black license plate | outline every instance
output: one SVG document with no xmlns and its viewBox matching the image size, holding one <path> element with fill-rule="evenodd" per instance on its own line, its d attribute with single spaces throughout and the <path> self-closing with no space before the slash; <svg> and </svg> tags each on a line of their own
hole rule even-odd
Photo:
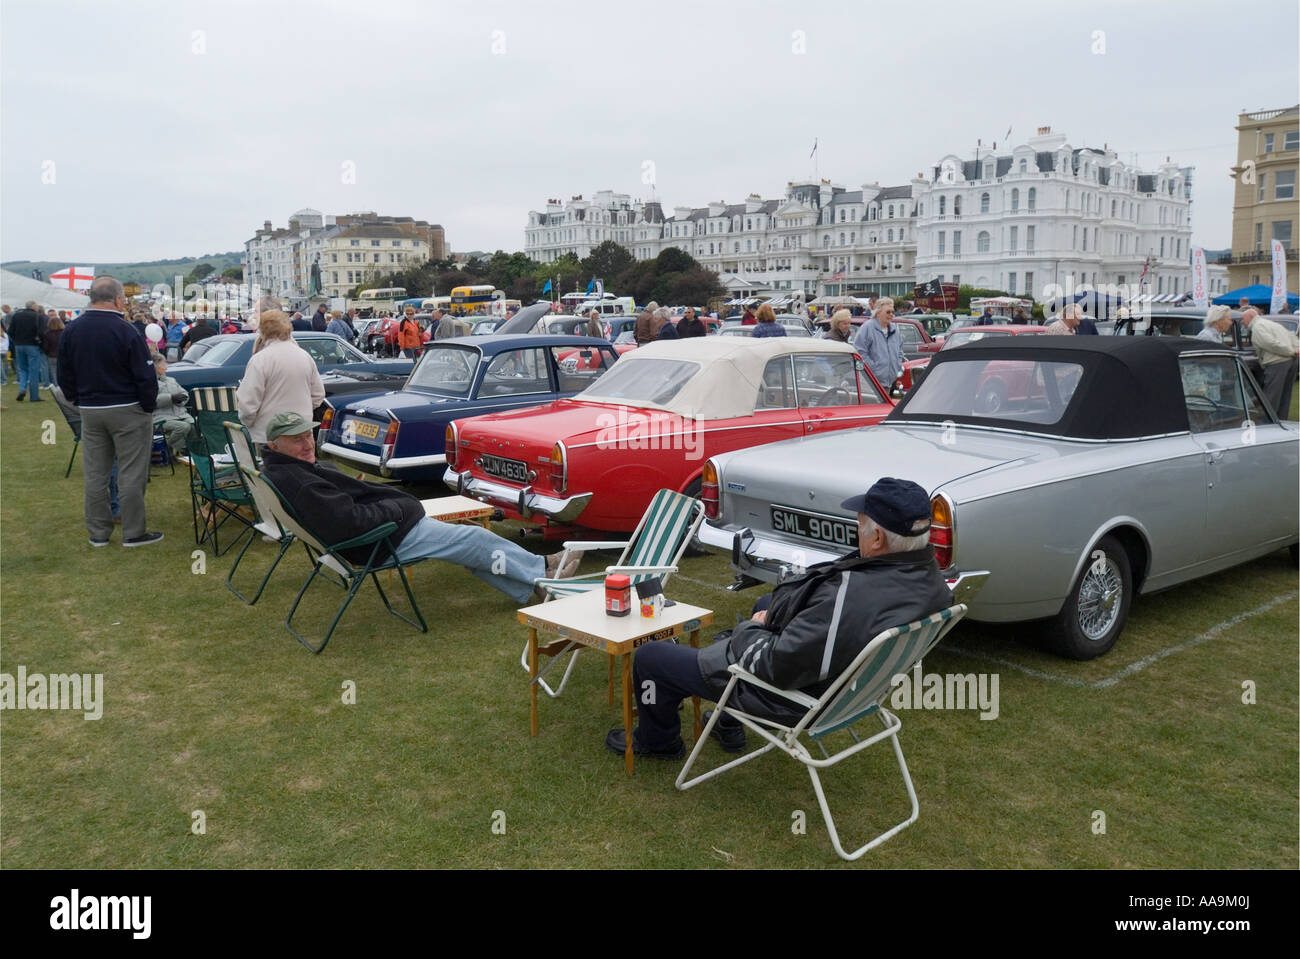
<svg viewBox="0 0 1300 959">
<path fill-rule="evenodd" d="M 526 463 L 519 461 L 512 460 L 489 454 L 485 454 L 480 458 L 484 472 L 492 476 L 524 484 L 528 483 L 528 468 Z"/>
<path fill-rule="evenodd" d="M 848 549 L 856 549 L 858 544 L 857 524 L 844 519 L 785 507 L 771 506 L 771 518 L 773 530 Z"/>
</svg>

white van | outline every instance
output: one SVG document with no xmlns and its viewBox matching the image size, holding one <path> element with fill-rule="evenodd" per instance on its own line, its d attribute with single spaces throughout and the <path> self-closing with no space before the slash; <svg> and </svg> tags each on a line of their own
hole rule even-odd
<svg viewBox="0 0 1300 959">
<path fill-rule="evenodd" d="M 588 316 L 594 308 L 601 316 L 630 315 L 637 313 L 635 302 L 632 297 L 608 297 L 602 300 L 590 300 L 580 305 L 576 311 L 577 315 Z"/>
</svg>

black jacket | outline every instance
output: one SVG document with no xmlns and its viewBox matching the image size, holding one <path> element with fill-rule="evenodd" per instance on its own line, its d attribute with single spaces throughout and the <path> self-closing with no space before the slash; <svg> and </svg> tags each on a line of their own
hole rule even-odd
<svg viewBox="0 0 1300 959">
<path fill-rule="evenodd" d="M 931 547 L 920 550 L 866 558 L 855 555 L 812 567 L 804 576 L 776 586 L 765 624 L 748 620 L 715 638 L 715 643 L 701 652 L 697 662 L 704 682 L 715 696 L 720 696 L 730 678 L 727 666 L 737 663 L 763 680 L 783 689 L 797 689 L 818 698 L 874 637 L 887 629 L 919 619 L 952 605 L 952 595 L 935 561 Z M 744 683 L 738 685 L 729 703 L 745 711 L 784 722 L 794 722 L 804 711 L 785 700 Z"/>
<path fill-rule="evenodd" d="M 389 540 L 395 546 L 426 514 L 418 498 L 392 486 L 353 479 L 330 464 L 311 464 L 268 448 L 263 455 L 264 473 L 293 508 L 302 524 L 327 546 L 342 542 L 364 534 L 387 522 L 396 522 L 398 527 Z M 343 555 L 352 562 L 364 563 L 372 551 L 372 545 L 343 550 Z"/>
<path fill-rule="evenodd" d="M 217 330 L 205 322 L 201 324 L 197 322 L 190 329 L 183 334 L 178 347 L 179 353 L 182 357 L 189 347 L 202 340 L 217 334 Z"/>
<path fill-rule="evenodd" d="M 144 411 L 152 413 L 156 405 L 158 381 L 144 338 L 118 312 L 92 309 L 86 311 L 66 327 L 59 342 L 56 378 L 67 399 L 79 407 L 101 407 L 123 405 L 138 402 Z"/>
<path fill-rule="evenodd" d="M 36 311 L 24 308 L 13 313 L 10 322 L 9 333 L 13 346 L 40 346 L 45 324 L 43 320 Z"/>
<path fill-rule="evenodd" d="M 698 318 L 691 320 L 684 318 L 677 323 L 676 331 L 679 338 L 702 337 L 707 335 L 707 329 L 703 321 Z"/>
</svg>

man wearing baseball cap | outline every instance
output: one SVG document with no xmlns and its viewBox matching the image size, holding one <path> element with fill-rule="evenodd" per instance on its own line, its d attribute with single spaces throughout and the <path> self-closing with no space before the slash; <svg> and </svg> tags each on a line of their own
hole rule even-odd
<svg viewBox="0 0 1300 959">
<path fill-rule="evenodd" d="M 654 689 L 653 703 L 638 703 L 640 724 L 634 732 L 634 751 L 639 755 L 675 759 L 684 755 L 677 705 L 694 695 L 717 701 L 730 679 L 729 666 L 736 663 L 778 688 L 820 696 L 874 637 L 887 629 L 925 617 L 952 605 L 952 594 L 938 568 L 929 542 L 930 500 L 924 489 L 910 481 L 887 477 L 876 482 L 866 493 L 843 501 L 842 508 L 857 512 L 858 551 L 838 560 L 812 567 L 802 576 L 783 583 L 756 605 L 753 618 L 720 635 L 703 651 L 668 643 L 650 643 L 638 649 L 634 661 L 634 689 Z M 738 684 L 729 703 L 747 714 L 793 723 L 802 713 L 788 701 L 748 684 Z M 723 715 L 712 732 L 727 752 L 745 748 L 744 730 L 737 721 Z M 621 754 L 625 747 L 625 730 L 616 728 L 607 734 L 606 747 Z"/>
<path fill-rule="evenodd" d="M 482 527 L 444 523 L 427 517 L 419 499 L 395 487 L 353 479 L 330 464 L 317 464 L 312 429 L 317 425 L 295 411 L 276 413 L 266 424 L 267 445 L 263 460 L 263 473 L 292 506 L 306 528 L 326 543 L 337 543 L 360 536 L 389 521 L 398 524 L 391 540 L 402 563 L 432 557 L 461 565 L 520 604 L 534 598 L 534 584 L 539 578 L 570 577 L 578 564 L 577 556 L 560 569 L 558 553 L 547 558 L 530 552 Z M 367 546 L 341 551 L 350 560 L 365 562 L 371 548 Z"/>
</svg>

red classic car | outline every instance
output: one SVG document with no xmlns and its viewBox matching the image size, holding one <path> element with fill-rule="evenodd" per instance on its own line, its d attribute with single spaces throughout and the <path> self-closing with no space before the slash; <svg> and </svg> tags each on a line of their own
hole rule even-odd
<svg viewBox="0 0 1300 959">
<path fill-rule="evenodd" d="M 1017 324 L 1003 324 L 984 326 L 968 326 L 950 330 L 938 349 L 929 349 L 918 358 L 905 360 L 901 380 L 904 393 L 910 390 L 914 384 L 922 378 L 924 370 L 933 358 L 933 353 L 987 338 L 1032 334 L 1042 334 L 1045 327 L 1037 325 Z"/>
<path fill-rule="evenodd" d="M 549 537 L 563 537 L 575 529 L 627 532 L 634 529 L 655 492 L 664 487 L 699 496 L 703 466 L 711 455 L 781 440 L 877 424 L 893 407 L 849 345 L 809 338 L 708 337 L 650 343 L 626 355 L 577 397 L 523 410 L 453 420 L 447 429 L 445 481 L 459 492 L 500 507 L 508 517 L 543 526 Z"/>
</svg>

